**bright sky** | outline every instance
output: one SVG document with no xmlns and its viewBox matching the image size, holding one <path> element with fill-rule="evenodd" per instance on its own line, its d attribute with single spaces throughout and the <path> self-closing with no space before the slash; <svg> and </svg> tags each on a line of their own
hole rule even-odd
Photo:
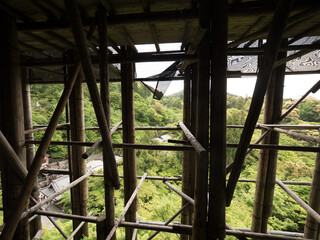
<svg viewBox="0 0 320 240">
<path fill-rule="evenodd" d="M 287 75 L 285 79 L 284 98 L 288 98 L 297 99 L 303 95 L 307 91 L 318 81 L 320 80 L 320 74 L 310 74 L 308 75 Z M 227 92 L 233 94 L 244 97 L 248 96 L 252 96 L 253 90 L 255 85 L 256 77 L 244 77 L 242 78 L 229 78 L 227 82 Z M 174 62 L 150 62 L 148 63 L 136 63 L 136 69 L 138 78 L 148 77 L 160 73 Z M 169 95 L 182 90 L 183 88 L 183 81 L 172 81 L 165 95 Z M 161 51 L 180 50 L 180 44 L 174 43 L 172 44 L 160 44 Z M 152 52 L 156 51 L 154 45 L 136 45 L 139 52 Z M 320 90 L 315 94 L 308 95 L 320 99 Z M 151 83 L 148 84 L 152 85 Z"/>
</svg>

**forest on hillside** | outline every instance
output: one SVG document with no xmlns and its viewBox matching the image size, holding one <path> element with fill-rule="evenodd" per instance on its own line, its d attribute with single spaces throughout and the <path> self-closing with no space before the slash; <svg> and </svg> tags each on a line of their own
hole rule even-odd
<svg viewBox="0 0 320 240">
<path fill-rule="evenodd" d="M 136 126 L 176 126 L 178 121 L 182 120 L 183 98 L 182 92 L 169 96 L 164 96 L 162 100 L 153 100 L 151 92 L 140 83 L 136 83 L 134 99 Z M 140 219 L 165 222 L 181 207 L 181 198 L 175 193 L 169 189 L 160 181 L 154 181 L 146 180 L 139 192 L 139 211 Z M 137 150 L 137 174 L 142 175 L 145 171 L 150 176 L 165 176 L 172 177 L 182 175 L 182 156 L 181 152 Z M 306 213 L 285 193 L 280 188 L 276 187 L 275 191 L 273 212 L 269 222 L 269 229 L 288 231 L 303 231 Z M 311 181 L 315 159 L 315 153 L 279 151 L 278 156 L 278 166 L 277 177 L 282 180 Z M 254 197 L 255 183 L 239 183 L 236 189 L 235 196 L 231 205 L 227 210 L 227 223 L 234 227 L 250 228 Z M 31 89 L 33 112 L 33 125 L 47 124 L 63 89 L 63 85 L 33 85 Z M 320 101 L 312 98 L 307 98 L 285 119 L 284 124 L 320 124 Z M 234 125 L 243 125 L 251 102 L 251 98 L 245 98 L 233 95 L 228 95 L 227 102 L 227 124 Z M 103 179 L 90 177 L 89 182 L 89 193 L 88 212 L 98 215 L 104 213 L 103 188 Z M 110 83 L 111 107 L 111 125 L 114 125 L 121 120 L 121 91 L 119 83 Z M 175 139 L 182 139 L 181 131 L 136 131 L 136 143 L 147 144 L 154 143 L 159 144 L 154 138 L 168 133 Z M 259 150 L 254 150 L 246 158 L 240 178 L 256 179 L 259 154 Z M 87 127 L 98 126 L 88 91 L 84 84 L 85 123 Z M 301 146 L 314 146 L 314 145 L 296 138 L 289 137 L 282 134 L 280 140 L 280 145 Z M 54 158 L 64 159 L 67 155 L 67 148 L 63 146 L 50 146 L 48 153 Z M 238 143 L 242 129 L 230 128 L 227 132 L 227 143 Z M 304 200 L 308 201 L 310 186 L 290 186 L 290 188 Z M 118 217 L 123 209 L 123 188 L 115 192 L 116 206 L 116 217 Z M 46 229 L 43 239 L 61 239 L 61 235 L 55 229 L 51 230 Z M 86 141 L 93 142 L 100 138 L 98 131 L 86 131 Z M 59 223 L 69 235 L 72 231 L 72 221 L 63 220 Z M 66 212 L 70 212 L 70 197 L 66 193 L 61 202 Z M 63 141 L 67 139 L 66 131 L 56 131 L 53 140 Z M 176 239 L 177 234 L 161 233 L 155 239 Z M 139 239 L 146 239 L 154 232 L 143 230 L 138 230 Z M 227 158 L 228 164 L 232 161 L 236 150 L 232 148 L 227 148 Z M 112 137 L 112 142 L 122 142 L 121 131 L 116 131 Z M 284 110 L 289 108 L 296 101 L 292 99 L 285 99 L 283 106 Z M 85 239 L 94 239 L 95 231 L 95 225 L 90 225 L 91 236 Z M 252 143 L 260 136 L 262 130 L 256 130 L 253 137 Z M 117 232 L 118 239 L 124 239 L 124 231 L 120 228 Z M 307 135 L 318 136 L 318 131 L 303 131 Z M 43 133 L 39 132 L 34 134 L 36 140 L 40 140 Z M 122 150 L 116 148 L 115 153 L 121 155 Z M 181 183 L 176 181 L 175 186 L 181 189 Z M 66 122 L 65 113 L 60 123 Z M 262 112 L 258 122 L 262 122 Z M 119 173 L 122 174 L 122 167 L 119 167 Z"/>
</svg>

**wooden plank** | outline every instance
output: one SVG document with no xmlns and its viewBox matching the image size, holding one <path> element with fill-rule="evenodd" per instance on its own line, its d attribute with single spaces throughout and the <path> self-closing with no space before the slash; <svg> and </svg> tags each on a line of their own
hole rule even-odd
<svg viewBox="0 0 320 240">
<path fill-rule="evenodd" d="M 263 57 L 261 66 L 257 77 L 256 86 L 252 98 L 252 103 L 250 107 L 248 115 L 243 132 L 242 132 L 240 140 L 240 144 L 236 152 L 233 170 L 232 170 L 230 175 L 230 179 L 227 186 L 227 207 L 231 203 L 236 184 L 241 172 L 241 167 L 243 164 L 247 149 L 252 137 L 253 132 L 261 110 L 266 90 L 272 73 L 273 65 L 276 59 L 277 53 L 280 46 L 281 39 L 286 26 L 286 23 L 292 6 L 294 1 L 292 0 L 286 0 L 279 2 L 272 22 L 272 26 L 268 36 L 268 39 L 266 44 L 265 53 Z"/>
<path fill-rule="evenodd" d="M 66 9 L 70 19 L 74 36 L 78 50 L 79 57 L 82 65 L 84 74 L 86 79 L 90 94 L 93 104 L 97 119 L 100 128 L 104 146 L 107 151 L 108 156 L 105 157 L 109 160 L 106 162 L 104 162 L 105 168 L 109 171 L 113 184 L 116 189 L 120 189 L 120 184 L 119 180 L 117 167 L 111 142 L 110 132 L 103 108 L 96 82 L 91 61 L 87 49 L 86 42 L 81 21 L 79 10 L 77 4 L 75 0 L 68 1 L 66 0 L 65 3 Z"/>
</svg>

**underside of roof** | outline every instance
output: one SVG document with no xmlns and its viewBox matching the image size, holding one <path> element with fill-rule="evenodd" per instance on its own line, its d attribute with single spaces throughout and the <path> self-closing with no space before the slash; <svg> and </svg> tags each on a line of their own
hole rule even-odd
<svg viewBox="0 0 320 240">
<path fill-rule="evenodd" d="M 153 44 L 179 42 L 186 48 L 198 38 L 201 31 L 198 18 L 199 14 L 199 5 L 197 0 L 164 0 L 160 1 L 150 0 L 104 0 L 100 1 L 96 0 L 78 0 L 86 33 L 91 26 L 95 26 L 95 14 L 97 9 L 102 6 L 106 8 L 108 15 L 108 27 L 109 45 L 114 47 L 126 45 L 145 44 Z M 54 49 L 60 51 L 74 47 L 74 41 L 69 22 L 65 10 L 64 2 L 60 0 L 12 0 L 0 2 L 0 9 L 17 18 L 19 33 L 19 39 L 21 51 L 31 52 Z M 229 0 L 229 20 L 228 35 L 229 41 L 237 40 L 268 28 L 274 12 L 276 1 Z M 320 5 L 318 0 L 297 0 L 290 16 L 288 27 L 285 34 L 286 37 L 293 37 L 306 32 L 310 35 L 320 35 L 319 20 L 318 12 Z M 98 47 L 98 34 L 96 30 L 91 40 L 91 48 Z M 269 31 L 265 31 L 260 36 L 265 37 Z"/>
</svg>

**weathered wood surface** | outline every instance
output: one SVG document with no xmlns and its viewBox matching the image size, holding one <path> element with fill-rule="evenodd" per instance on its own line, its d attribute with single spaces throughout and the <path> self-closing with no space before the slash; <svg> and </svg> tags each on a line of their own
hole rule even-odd
<svg viewBox="0 0 320 240">
<path fill-rule="evenodd" d="M 113 184 L 116 189 L 120 189 L 120 184 L 119 180 L 117 167 L 111 142 L 110 132 L 106 118 L 104 112 L 102 103 L 99 94 L 91 60 L 87 48 L 85 37 L 83 30 L 83 26 L 81 22 L 80 13 L 76 1 L 72 0 L 68 1 L 66 0 L 65 3 L 67 13 L 70 19 L 71 24 L 74 37 L 77 47 L 79 56 L 88 87 L 93 104 L 97 119 L 100 129 L 103 141 L 104 146 L 108 155 L 106 157 L 108 160 L 104 169 L 109 171 L 111 178 Z"/>
<path fill-rule="evenodd" d="M 102 139 L 100 139 L 92 145 L 87 151 L 82 154 L 82 158 L 86 159 L 90 156 L 91 156 L 94 151 L 98 148 L 102 146 Z M 116 124 L 110 131 L 111 136 L 115 131 L 117 131 L 122 123 L 122 120 Z"/>
<path fill-rule="evenodd" d="M 277 53 L 280 46 L 281 39 L 286 26 L 287 20 L 289 16 L 290 10 L 293 4 L 294 0 L 286 0 L 279 2 L 274 16 L 270 32 L 269 33 L 268 38 L 265 49 L 265 53 L 262 59 L 262 63 L 257 77 L 256 86 L 252 98 L 252 103 L 250 107 L 248 115 L 240 140 L 240 144 L 236 152 L 233 168 L 230 175 L 230 179 L 227 186 L 227 206 L 229 206 L 232 200 L 233 195 L 236 185 L 238 177 L 239 178 L 241 170 L 247 150 L 249 144 L 262 107 L 263 102 L 265 93 L 273 70 L 273 65 L 276 59 Z"/>
<path fill-rule="evenodd" d="M 191 79 L 190 78 L 191 71 L 190 67 L 187 67 L 184 74 L 185 78 L 184 79 L 184 87 L 183 108 L 183 121 L 187 128 L 190 128 L 190 112 L 191 108 L 190 103 L 191 102 L 190 83 Z M 190 186 L 189 183 L 190 179 L 189 172 L 189 162 L 190 160 L 189 155 L 191 155 L 187 152 L 183 152 L 182 159 L 182 190 L 185 194 L 189 194 L 190 190 Z M 189 209 L 191 208 L 184 208 L 186 209 L 182 211 L 181 216 L 181 223 L 184 224 L 189 224 L 189 216 L 190 212 Z M 189 236 L 185 235 L 181 235 L 180 238 L 182 240 L 188 240 Z M 182 206 L 183 206 L 187 203 L 185 199 L 183 197 L 182 199 Z M 187 142 L 187 137 L 183 133 L 183 140 Z"/>
<path fill-rule="evenodd" d="M 276 179 L 276 183 L 291 197 L 304 209 L 305 209 L 310 216 L 319 224 L 320 222 L 320 217 L 319 213 L 318 213 L 314 210 L 306 203 L 300 198 L 284 184 L 278 179 Z"/>
<path fill-rule="evenodd" d="M 145 172 L 142 178 L 136 188 L 127 202 L 124 209 L 119 217 L 116 221 L 115 225 L 114 226 L 108 235 L 108 238 L 107 236 L 106 240 L 110 240 L 115 232 L 120 223 L 133 202 L 134 202 L 137 195 L 138 191 L 141 187 L 144 180 L 147 175 Z"/>
<path fill-rule="evenodd" d="M 79 75 L 73 88 L 71 95 L 69 99 L 69 105 L 71 137 L 71 141 L 85 141 L 85 132 L 84 111 L 83 92 L 82 81 L 82 77 L 83 76 Z M 72 195 L 72 213 L 85 216 L 87 215 L 88 187 L 88 183 L 86 179 L 71 189 Z M 71 169 L 71 181 L 80 177 L 86 174 L 86 162 L 82 158 L 82 154 L 85 150 L 85 146 L 72 146 L 71 150 L 71 154 L 69 156 L 71 164 L 72 165 L 68 167 Z M 89 236 L 88 224 L 84 223 L 82 228 L 75 236 L 74 240 L 79 240 L 83 236 Z M 82 222 L 78 221 L 73 221 L 73 230 L 77 229 L 79 224 Z M 72 72 L 73 70 L 70 66 L 67 72 Z"/>
<path fill-rule="evenodd" d="M 213 1 L 213 5 L 211 11 L 211 33 L 210 33 L 212 41 L 211 52 L 211 95 L 210 146 L 210 172 L 209 195 L 208 226 L 208 239 L 224 239 L 226 226 L 225 220 L 226 198 L 226 113 L 227 91 L 227 53 L 228 31 L 228 0 L 222 1 Z"/>
<path fill-rule="evenodd" d="M 134 84 L 133 77 L 135 73 L 134 65 L 130 63 L 128 64 L 121 64 L 121 76 L 122 80 L 121 87 L 122 107 L 122 111 L 123 143 L 135 144 L 135 125 L 134 102 Z M 136 178 L 136 153 L 135 149 L 123 149 L 123 155 L 124 189 L 124 203 L 126 204 L 129 200 L 137 185 Z M 136 198 L 127 212 L 125 216 L 126 221 L 136 222 L 136 212 L 138 208 L 138 199 Z M 133 54 L 132 49 L 128 46 L 126 47 L 121 47 L 121 49 L 123 56 L 129 56 Z M 126 239 L 131 240 L 133 232 L 133 229 L 126 228 Z"/>
<path fill-rule="evenodd" d="M 74 84 L 80 70 L 80 63 L 78 63 L 75 68 L 75 72 L 73 74 L 73 78 L 67 84 L 65 88 L 54 112 L 50 121 L 47 129 L 44 135 L 40 145 L 37 151 L 34 159 L 32 163 L 24 184 L 20 192 L 19 199 L 16 204 L 16 207 L 12 213 L 6 224 L 0 237 L 0 239 L 11 239 L 15 230 L 17 226 L 21 215 L 24 209 L 24 204 L 27 203 L 32 190 L 33 186 L 36 181 L 41 165 L 55 130 L 61 117 L 64 108 L 71 93 Z"/>
</svg>

